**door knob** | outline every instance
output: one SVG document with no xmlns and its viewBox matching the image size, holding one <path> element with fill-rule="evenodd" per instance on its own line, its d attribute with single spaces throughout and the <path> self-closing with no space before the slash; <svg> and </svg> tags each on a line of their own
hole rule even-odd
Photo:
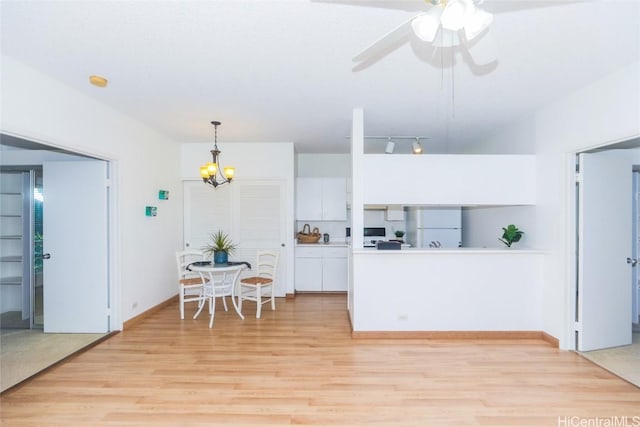
<svg viewBox="0 0 640 427">
<path fill-rule="evenodd" d="M 630 264 L 632 265 L 630 266 L 637 266 L 635 265 L 639 262 L 638 261 L 637 259 L 633 259 L 628 257 L 627 259 L 627 263 Z"/>
</svg>

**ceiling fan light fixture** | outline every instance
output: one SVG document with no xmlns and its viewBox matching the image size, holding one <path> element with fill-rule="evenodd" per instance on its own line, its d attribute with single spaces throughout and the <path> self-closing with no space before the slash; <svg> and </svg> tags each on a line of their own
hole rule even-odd
<svg viewBox="0 0 640 427">
<path fill-rule="evenodd" d="M 469 16 L 465 25 L 464 26 L 465 36 L 467 40 L 472 40 L 484 31 L 489 27 L 493 20 L 493 15 L 481 9 L 475 8 L 475 11 Z"/>
<path fill-rule="evenodd" d="M 459 0 L 450 0 L 446 5 L 442 13 L 440 20 L 443 28 L 454 31 L 458 31 L 464 27 L 467 15 L 475 8 L 469 0 L 465 1 Z"/>
<path fill-rule="evenodd" d="M 417 37 L 424 41 L 433 42 L 440 27 L 440 18 L 442 13 L 442 9 L 436 6 L 431 8 L 428 12 L 420 14 L 411 21 L 412 28 Z"/>
</svg>

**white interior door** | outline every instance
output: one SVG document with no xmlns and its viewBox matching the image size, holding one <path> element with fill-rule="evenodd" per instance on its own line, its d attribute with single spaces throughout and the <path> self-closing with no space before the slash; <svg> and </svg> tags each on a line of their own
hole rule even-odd
<svg viewBox="0 0 640 427">
<path fill-rule="evenodd" d="M 282 245 L 286 242 L 285 183 L 280 180 L 234 180 L 232 184 L 214 188 L 199 181 L 189 181 L 184 183 L 184 246 L 198 250 L 207 243 L 209 234 L 221 229 L 230 234 L 233 241 L 237 246 L 237 251 L 230 256 L 229 260 L 255 262 L 257 249 L 279 249 L 280 253 L 276 289 L 276 296 L 285 296 L 287 287 L 287 252 Z M 252 272 L 244 272 L 244 277 Z"/>
<path fill-rule="evenodd" d="M 218 230 L 222 230 L 227 233 L 231 233 L 231 185 L 235 185 L 235 181 L 229 185 L 220 186 L 215 188 L 200 181 L 184 181 L 184 248 L 189 249 L 200 250 L 210 242 L 209 236 Z"/>
<path fill-rule="evenodd" d="M 276 296 L 285 296 L 287 287 L 287 253 L 285 248 L 286 236 L 286 220 L 284 203 L 285 197 L 285 182 L 280 180 L 247 180 L 234 182 L 233 211 L 233 235 L 240 247 L 236 256 L 239 260 L 245 260 L 254 263 L 257 250 L 276 250 L 280 252 L 275 292 Z M 252 272 L 243 272 L 244 277 Z"/>
<path fill-rule="evenodd" d="M 578 351 L 586 351 L 630 344 L 632 339 L 631 320 L 631 267 L 626 260 L 632 254 L 632 161 L 627 150 L 610 150 L 597 153 L 580 154 L 579 212 L 578 243 L 579 250 L 578 273 Z"/>
<path fill-rule="evenodd" d="M 66 333 L 103 333 L 109 331 L 109 292 L 108 285 L 107 162 L 97 161 L 47 162 L 43 163 L 43 231 L 44 253 L 50 254 L 50 259 L 44 259 L 44 282 L 43 287 L 44 303 L 44 331 Z"/>
</svg>

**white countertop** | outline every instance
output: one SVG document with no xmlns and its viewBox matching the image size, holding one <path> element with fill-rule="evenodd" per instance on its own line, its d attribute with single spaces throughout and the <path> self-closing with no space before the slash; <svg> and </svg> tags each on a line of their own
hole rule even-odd
<svg viewBox="0 0 640 427">
<path fill-rule="evenodd" d="M 296 241 L 296 246 L 313 247 L 346 247 L 349 245 L 345 242 L 341 242 L 337 241 L 327 243 L 323 243 L 320 239 L 320 241 L 316 243 L 297 243 Z"/>
<path fill-rule="evenodd" d="M 427 254 L 431 255 L 440 254 L 520 254 L 544 254 L 546 251 L 528 248 L 519 249 L 515 248 L 508 248 L 503 248 L 403 248 L 400 250 L 378 250 L 374 248 L 353 248 L 353 254 L 380 254 L 384 255 L 395 254 Z"/>
</svg>

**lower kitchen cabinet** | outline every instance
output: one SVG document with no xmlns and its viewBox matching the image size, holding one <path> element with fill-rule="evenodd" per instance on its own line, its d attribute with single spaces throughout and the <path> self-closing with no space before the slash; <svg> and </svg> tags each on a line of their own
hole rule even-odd
<svg viewBox="0 0 640 427">
<path fill-rule="evenodd" d="M 312 291 L 316 292 L 325 291 L 347 291 L 348 274 L 347 269 L 347 247 L 324 246 L 298 246 L 296 249 L 295 272 L 295 291 Z"/>
</svg>

